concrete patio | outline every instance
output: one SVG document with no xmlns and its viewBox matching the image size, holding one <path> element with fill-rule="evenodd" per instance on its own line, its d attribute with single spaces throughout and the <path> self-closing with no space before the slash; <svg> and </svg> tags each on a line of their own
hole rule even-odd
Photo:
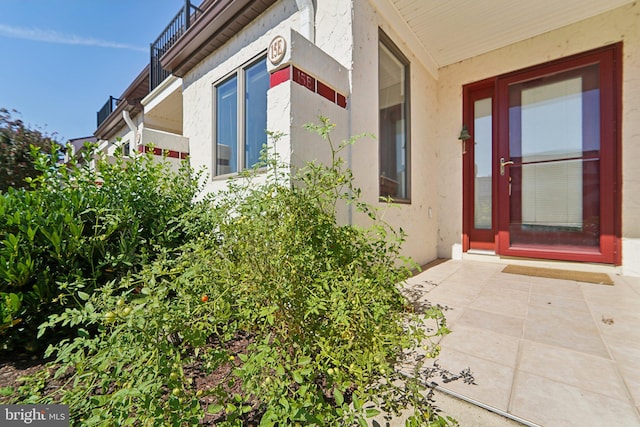
<svg viewBox="0 0 640 427">
<path fill-rule="evenodd" d="M 614 286 L 502 273 L 505 263 L 449 260 L 426 270 L 409 280 L 409 287 L 423 300 L 446 307 L 445 314 L 452 333 L 441 340 L 442 351 L 439 360 L 441 366 L 453 372 L 469 367 L 475 379 L 475 386 L 456 381 L 445 384 L 439 380 L 440 387 L 472 401 L 510 415 L 529 425 L 550 426 L 640 426 L 640 278 L 617 275 L 613 269 L 605 270 L 615 282 Z"/>
</svg>

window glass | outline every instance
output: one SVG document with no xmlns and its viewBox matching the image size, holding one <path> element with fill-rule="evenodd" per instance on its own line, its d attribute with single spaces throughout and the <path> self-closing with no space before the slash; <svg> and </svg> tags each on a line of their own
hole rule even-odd
<svg viewBox="0 0 640 427">
<path fill-rule="evenodd" d="M 267 71 L 265 58 L 246 69 L 245 74 L 245 152 L 244 168 L 250 168 L 260 161 L 260 152 L 262 148 L 267 142 L 266 128 L 267 118 L 267 92 L 269 88 L 269 75 Z"/>
<path fill-rule="evenodd" d="M 266 58 L 237 69 L 230 78 L 215 86 L 216 123 L 215 127 L 216 149 L 216 175 L 235 173 L 242 169 L 252 168 L 259 163 L 261 150 L 267 142 L 267 94 L 270 84 L 270 80 L 266 65 Z"/>
<path fill-rule="evenodd" d="M 216 175 L 220 175 L 237 172 L 237 154 L 238 136 L 237 115 L 238 111 L 237 98 L 237 77 L 235 76 L 220 84 L 216 89 Z"/>
<path fill-rule="evenodd" d="M 380 183 L 379 191 L 381 196 L 389 196 L 395 199 L 409 199 L 409 152 L 408 123 L 408 62 L 385 37 L 381 37 L 379 48 L 379 127 Z"/>
</svg>

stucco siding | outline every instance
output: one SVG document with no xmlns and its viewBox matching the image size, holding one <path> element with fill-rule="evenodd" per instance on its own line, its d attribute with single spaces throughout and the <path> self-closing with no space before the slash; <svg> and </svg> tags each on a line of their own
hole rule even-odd
<svg viewBox="0 0 640 427">
<path fill-rule="evenodd" d="M 314 2 L 316 5 L 316 43 L 318 47 L 328 53 L 345 68 L 350 69 L 352 64 L 352 60 L 354 45 L 354 36 L 352 19 L 354 15 L 352 2 L 343 0 L 321 0 Z"/>
<path fill-rule="evenodd" d="M 214 134 L 214 112 L 213 107 L 214 85 L 222 80 L 232 72 L 265 52 L 270 41 L 275 35 L 286 32 L 290 27 L 297 28 L 297 9 L 295 0 L 284 0 L 277 3 L 235 36 L 221 48 L 201 62 L 183 78 L 183 90 L 184 114 L 183 123 L 184 135 L 189 138 L 191 164 L 196 170 L 204 167 L 209 173 L 213 174 L 214 156 L 213 138 Z M 205 186 L 204 192 L 215 192 L 226 188 L 226 178 L 209 176 Z"/>
<path fill-rule="evenodd" d="M 395 28 L 366 1 L 356 1 L 354 5 L 354 15 L 353 33 L 354 39 L 352 80 L 352 91 L 350 103 L 351 125 L 352 134 L 368 133 L 374 137 L 364 137 L 352 149 L 352 165 L 357 185 L 362 188 L 365 201 L 384 209 L 384 220 L 396 228 L 401 227 L 407 234 L 407 239 L 403 247 L 403 255 L 411 257 L 421 265 L 437 257 L 438 222 L 437 211 L 437 186 L 438 164 L 436 160 L 437 118 L 436 82 L 417 59 L 415 53 L 405 44 Z M 410 168 L 411 203 L 390 206 L 379 201 L 379 183 L 378 98 L 378 31 L 380 27 L 410 61 L 410 96 L 411 102 L 410 131 L 411 145 Z M 366 223 L 366 219 L 356 214 L 353 219 L 357 223 Z"/>
<path fill-rule="evenodd" d="M 346 163 L 352 168 L 357 186 L 361 188 L 366 201 L 383 209 L 385 220 L 395 227 L 402 227 L 408 236 L 403 252 L 421 264 L 438 257 L 458 257 L 461 253 L 462 229 L 462 148 L 458 137 L 462 124 L 462 87 L 466 84 L 614 43 L 623 41 L 622 128 L 622 260 L 624 273 L 640 275 L 640 205 L 640 168 L 634 166 L 640 158 L 640 122 L 637 118 L 640 108 L 640 5 L 635 3 L 464 61 L 438 69 L 436 73 L 424 67 L 425 50 L 414 40 L 403 40 L 408 30 L 396 17 L 386 16 L 375 7 L 380 5 L 378 0 L 315 0 L 315 45 L 309 44 L 297 34 L 302 20 L 295 0 L 281 0 L 217 51 L 201 62 L 183 78 L 184 135 L 189 138 L 191 161 L 194 167 L 212 170 L 214 161 L 213 132 L 214 120 L 213 87 L 232 72 L 265 52 L 270 41 L 278 34 L 288 39 L 290 50 L 281 65 L 269 66 L 270 72 L 291 63 L 348 97 L 346 110 L 291 80 L 268 90 L 267 129 L 284 133 L 279 143 L 281 159 L 299 166 L 308 160 L 328 160 L 327 150 L 302 128 L 303 124 L 317 119 L 318 114 L 329 117 L 336 125 L 333 137 L 336 142 L 353 135 L 365 133 L 370 134 L 344 152 Z M 411 73 L 410 85 L 411 111 L 410 203 L 390 207 L 379 201 L 378 100 L 378 29 L 383 30 L 409 60 Z M 209 178 L 205 191 L 224 189 L 226 177 Z M 356 212 L 345 212 L 344 220 L 363 225 L 367 223 L 366 217 Z"/>
</svg>

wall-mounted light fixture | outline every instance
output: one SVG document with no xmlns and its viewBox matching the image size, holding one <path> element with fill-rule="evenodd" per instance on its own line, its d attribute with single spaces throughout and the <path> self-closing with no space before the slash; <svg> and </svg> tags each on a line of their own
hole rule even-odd
<svg viewBox="0 0 640 427">
<path fill-rule="evenodd" d="M 466 141 L 471 138 L 470 134 L 469 134 L 467 126 L 463 124 L 460 134 L 458 138 L 458 139 L 462 141 L 463 149 L 463 154 L 467 153 L 466 152 Z"/>
</svg>

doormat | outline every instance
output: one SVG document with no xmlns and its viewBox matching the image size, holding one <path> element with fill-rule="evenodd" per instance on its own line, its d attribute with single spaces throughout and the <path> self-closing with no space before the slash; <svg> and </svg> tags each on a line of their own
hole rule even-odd
<svg viewBox="0 0 640 427">
<path fill-rule="evenodd" d="M 601 273 L 578 271 L 554 269 L 515 265 L 509 264 L 501 272 L 506 273 L 549 278 L 577 281 L 582 282 L 610 285 L 614 285 L 613 281 L 606 273 Z"/>
</svg>

